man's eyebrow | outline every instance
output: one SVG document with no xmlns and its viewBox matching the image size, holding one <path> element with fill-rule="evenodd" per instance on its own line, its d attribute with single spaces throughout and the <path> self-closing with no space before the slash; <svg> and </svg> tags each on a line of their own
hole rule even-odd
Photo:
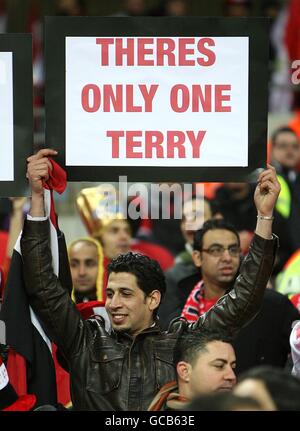
<svg viewBox="0 0 300 431">
<path fill-rule="evenodd" d="M 213 243 L 209 245 L 206 247 L 217 246 L 225 247 L 225 245 L 220 243 L 219 243 Z M 232 245 L 236 246 L 234 245 L 239 245 L 238 242 L 234 242 L 230 244 L 226 247 L 234 246 Z"/>
<path fill-rule="evenodd" d="M 205 248 L 209 248 L 214 246 L 223 247 L 224 247 L 224 245 L 219 243 L 214 242 L 216 243 L 212 243 L 206 246 Z"/>
<path fill-rule="evenodd" d="M 126 290 L 127 291 L 133 292 L 134 290 L 132 288 L 124 286 L 125 287 L 121 286 L 123 287 L 119 287 L 114 290 L 114 289 L 107 287 L 106 291 L 110 291 L 114 292 L 119 290 L 122 291 Z"/>
<path fill-rule="evenodd" d="M 210 363 L 218 362 L 222 362 L 224 364 L 230 363 L 231 365 L 236 364 L 236 360 L 230 362 L 227 360 L 223 358 L 217 358 L 213 359 Z"/>
<path fill-rule="evenodd" d="M 224 364 L 228 362 L 228 361 L 223 358 L 216 358 L 211 361 L 209 362 L 212 363 L 217 362 L 218 361 L 224 363 Z"/>
</svg>

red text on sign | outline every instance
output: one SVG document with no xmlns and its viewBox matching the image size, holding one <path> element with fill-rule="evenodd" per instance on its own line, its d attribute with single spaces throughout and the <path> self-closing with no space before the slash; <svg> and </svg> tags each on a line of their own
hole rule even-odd
<svg viewBox="0 0 300 431">
<path fill-rule="evenodd" d="M 107 38 L 96 38 L 96 43 L 100 49 L 100 66 L 110 66 L 112 65 L 121 66 L 212 66 L 216 60 L 216 56 L 213 50 L 215 43 L 212 38 L 206 37 L 196 39 L 192 37 L 163 38 L 139 37 L 134 38 L 130 37 L 116 38 L 111 37 Z"/>
<path fill-rule="evenodd" d="M 131 84 L 124 85 L 120 84 L 113 86 L 109 84 L 104 84 L 102 90 L 96 84 L 88 84 L 83 87 L 81 94 L 81 102 L 83 109 L 87 112 L 96 112 L 101 109 L 104 112 L 152 112 L 153 108 L 153 100 L 159 85 L 150 85 L 149 88 L 145 84 L 140 84 L 135 87 Z M 134 99 L 134 93 L 137 88 L 142 100 L 142 104 L 138 104 Z"/>
<path fill-rule="evenodd" d="M 155 130 L 141 131 L 136 130 L 132 131 L 111 130 L 106 133 L 107 137 L 111 138 L 112 158 L 120 158 L 120 146 L 125 147 L 125 157 L 129 159 L 134 158 L 143 158 L 150 159 L 154 158 L 161 159 L 188 158 L 186 148 L 190 147 L 192 154 L 192 158 L 200 158 L 200 148 L 205 135 L 206 131 L 201 130 L 197 132 L 191 131 L 175 131 L 177 130 L 168 131 L 164 134 L 163 132 Z"/>
</svg>

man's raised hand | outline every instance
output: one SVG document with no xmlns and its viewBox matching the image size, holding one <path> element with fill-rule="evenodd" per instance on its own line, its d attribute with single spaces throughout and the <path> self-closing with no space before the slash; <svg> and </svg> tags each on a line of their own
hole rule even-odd
<svg viewBox="0 0 300 431">
<path fill-rule="evenodd" d="M 48 157 L 57 155 L 57 151 L 50 149 L 40 149 L 36 154 L 31 156 L 27 158 L 28 165 L 27 166 L 27 177 L 29 181 L 33 194 L 43 194 L 43 182 L 47 181 L 49 177 L 49 172 L 52 168 L 52 166 L 48 158 Z"/>
<path fill-rule="evenodd" d="M 276 175 L 276 171 L 274 167 L 268 164 L 266 169 L 259 175 L 257 184 L 254 196 L 254 201 L 259 215 L 266 217 L 271 217 L 278 197 L 280 192 L 280 185 Z"/>
</svg>

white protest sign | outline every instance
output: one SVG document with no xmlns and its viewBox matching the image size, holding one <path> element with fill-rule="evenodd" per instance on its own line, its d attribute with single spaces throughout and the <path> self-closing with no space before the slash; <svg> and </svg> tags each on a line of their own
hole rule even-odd
<svg viewBox="0 0 300 431">
<path fill-rule="evenodd" d="M 247 37 L 66 37 L 66 166 L 131 166 L 176 167 L 185 166 L 248 167 L 248 97 L 249 41 Z"/>
<path fill-rule="evenodd" d="M 0 52 L 0 137 L 0 181 L 14 181 L 14 136 L 13 129 L 14 125 L 13 114 L 13 76 L 12 63 L 13 59 L 12 52 Z"/>
</svg>

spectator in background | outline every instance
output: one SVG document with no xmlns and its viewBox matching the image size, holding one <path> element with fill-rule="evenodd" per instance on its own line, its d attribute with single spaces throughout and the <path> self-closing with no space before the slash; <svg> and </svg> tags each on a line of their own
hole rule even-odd
<svg viewBox="0 0 300 431">
<path fill-rule="evenodd" d="M 300 248 L 300 174 L 297 169 L 300 159 L 300 150 L 299 139 L 293 130 L 288 127 L 282 127 L 274 131 L 272 138 L 272 151 L 271 155 L 272 161 L 277 171 L 278 179 L 281 185 L 281 191 L 276 206 L 276 210 L 280 217 L 278 217 L 278 225 L 274 224 L 274 228 L 280 237 L 281 241 L 281 248 L 279 256 L 281 260 L 281 268 L 294 251 Z"/>
<path fill-rule="evenodd" d="M 190 0 L 166 0 L 165 3 L 165 15 L 168 16 L 186 16 L 190 14 Z"/>
<path fill-rule="evenodd" d="M 55 0 L 55 14 L 59 16 L 79 16 L 86 15 L 86 7 L 85 0 Z"/>
<path fill-rule="evenodd" d="M 224 12 L 224 16 L 231 17 L 241 17 L 250 16 L 251 12 L 251 7 L 252 5 L 251 0 L 224 0 L 224 4 L 223 8 Z"/>
<path fill-rule="evenodd" d="M 224 219 L 233 225 L 239 233 L 241 250 L 244 255 L 248 252 L 248 249 L 252 239 L 255 227 L 256 208 L 253 202 L 253 195 L 255 187 L 253 184 L 239 182 L 239 183 L 228 182 L 216 190 L 214 202 Z"/>
<path fill-rule="evenodd" d="M 101 315 L 105 319 L 107 330 L 110 326 L 109 319 L 104 307 L 106 298 L 106 293 L 105 288 L 107 280 L 107 276 L 104 265 L 104 257 L 103 250 L 99 242 L 92 238 L 85 237 L 74 240 L 68 247 L 68 253 L 73 290 L 71 294 L 72 298 L 76 304 L 77 308 L 81 313 L 83 318 L 86 319 L 93 315 Z"/>
<path fill-rule="evenodd" d="M 99 300 L 100 301 L 105 301 L 105 296 L 103 284 L 103 275 L 104 271 L 103 264 L 103 252 L 99 242 L 91 238 L 79 238 L 73 241 L 68 247 L 68 251 L 73 287 L 73 293 L 76 304 L 77 303 Z"/>
<path fill-rule="evenodd" d="M 176 256 L 175 265 L 166 272 L 166 284 L 167 286 L 165 299 L 160 308 L 159 314 L 161 327 L 166 329 L 173 317 L 178 317 L 180 314 L 187 296 L 181 286 L 181 281 L 186 279 L 188 277 L 198 274 L 192 258 L 193 248 L 193 240 L 195 231 L 202 227 L 204 221 L 210 219 L 212 215 L 209 201 L 200 196 L 188 200 L 184 203 L 182 212 L 181 231 L 182 235 L 186 241 L 184 250 Z"/>
<path fill-rule="evenodd" d="M 162 0 L 160 5 L 156 8 L 151 11 L 149 15 L 156 16 L 186 16 L 190 15 L 190 0 Z"/>
<path fill-rule="evenodd" d="M 300 381 L 295 377 L 283 370 L 274 367 L 264 366 L 260 366 L 252 369 L 240 376 L 239 381 L 234 390 L 234 394 L 241 396 L 248 396 L 254 398 L 263 406 L 265 410 L 292 411 L 300 411 Z"/>
<path fill-rule="evenodd" d="M 254 192 L 254 185 L 246 183 L 227 183 L 217 189 L 215 195 L 214 203 L 225 220 L 232 224 L 237 230 L 239 234 L 241 250 L 243 255 L 247 253 L 253 234 L 255 226 L 253 222 L 256 210 L 253 204 L 252 196 Z M 280 197 L 275 210 L 274 230 L 280 239 L 280 248 L 277 254 L 273 275 L 277 275 L 281 270 L 286 261 L 294 251 L 289 230 L 286 221 L 278 208 L 280 205 Z M 273 160 L 273 164 L 277 169 L 278 164 Z M 282 187 L 281 192 L 281 197 L 284 191 Z"/>
<path fill-rule="evenodd" d="M 131 250 L 135 252 L 141 253 L 157 260 L 164 271 L 173 265 L 174 259 L 170 252 L 165 248 L 159 245 L 144 241 L 132 238 L 131 228 L 129 222 L 121 210 L 117 195 L 114 190 L 109 189 L 104 185 L 96 187 L 84 189 L 79 193 L 76 201 L 77 207 L 89 234 L 94 238 L 99 241 L 103 248 L 104 256 L 104 263 L 105 271 L 110 260 L 116 257 L 120 254 L 124 254 Z"/>
<path fill-rule="evenodd" d="M 175 263 L 192 263 L 193 240 L 195 231 L 201 228 L 204 222 L 212 217 L 212 214 L 210 204 L 208 200 L 199 196 L 191 199 L 184 203 L 183 207 L 183 211 L 181 225 L 181 231 L 184 238 L 186 242 L 185 245 L 185 250 L 180 253 L 176 257 Z"/>
<path fill-rule="evenodd" d="M 189 411 L 259 411 L 264 410 L 261 404 L 255 399 L 251 397 L 247 397 L 241 396 L 236 395 L 231 392 L 226 392 L 224 393 L 213 393 L 206 395 L 202 395 L 194 399 L 188 406 L 186 410 Z"/>
<path fill-rule="evenodd" d="M 169 383 L 163 386 L 150 405 L 148 410 L 152 411 L 165 410 L 178 410 L 185 409 L 188 403 L 200 394 L 223 391 L 231 391 L 236 382 L 236 378 L 234 370 L 236 365 L 235 353 L 231 344 L 232 340 L 225 333 L 208 331 L 198 331 L 191 334 L 185 334 L 178 340 L 174 350 L 174 361 L 176 368 L 177 380 Z"/>
<path fill-rule="evenodd" d="M 276 280 L 276 289 L 281 293 L 290 297 L 294 305 L 299 309 L 300 285 L 299 255 L 300 245 L 300 237 L 298 233 L 300 230 L 300 175 L 298 168 L 300 161 L 300 150 L 299 139 L 294 130 L 289 127 L 281 127 L 274 132 L 272 139 L 272 153 L 273 163 L 277 166 L 278 174 L 278 179 L 281 185 L 281 190 L 276 207 L 277 211 L 281 216 L 286 226 L 281 236 L 281 254 L 284 253 L 285 261 L 282 272 L 277 275 Z"/>
<path fill-rule="evenodd" d="M 284 267 L 282 272 L 277 276 L 276 281 L 276 286 L 278 291 L 288 296 L 293 304 L 298 310 L 300 313 L 300 248 L 289 258 Z"/>
<path fill-rule="evenodd" d="M 121 0 L 122 7 L 120 11 L 112 15 L 115 16 L 125 17 L 130 16 L 136 17 L 141 16 L 146 16 L 148 15 L 148 11 L 145 0 Z"/>
<path fill-rule="evenodd" d="M 195 266 L 202 271 L 198 275 L 198 282 L 194 279 L 195 283 L 183 309 L 182 316 L 191 322 L 195 320 L 206 312 L 226 293 L 230 292 L 231 286 L 237 275 L 241 259 L 238 233 L 233 227 L 223 220 L 209 220 L 195 233 L 193 258 Z M 240 331 L 233 343 L 237 359 L 237 374 L 257 365 L 266 364 L 281 367 L 285 366 L 290 352 L 289 337 L 293 321 L 300 318 L 299 314 L 296 309 L 286 297 L 268 288 L 264 294 L 262 308 L 254 319 L 244 328 Z M 186 283 L 191 284 L 191 280 L 186 278 Z"/>
</svg>

